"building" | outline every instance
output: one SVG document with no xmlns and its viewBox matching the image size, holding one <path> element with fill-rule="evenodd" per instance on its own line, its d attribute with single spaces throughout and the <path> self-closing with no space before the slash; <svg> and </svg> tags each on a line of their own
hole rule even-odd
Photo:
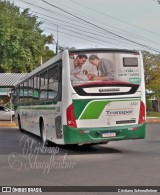
<svg viewBox="0 0 160 195">
<path fill-rule="evenodd" d="M 21 78 L 25 76 L 28 73 L 0 73 L 0 104 L 2 105 L 8 103 L 10 99 L 9 94 L 10 91 L 14 88 L 14 84 Z"/>
</svg>

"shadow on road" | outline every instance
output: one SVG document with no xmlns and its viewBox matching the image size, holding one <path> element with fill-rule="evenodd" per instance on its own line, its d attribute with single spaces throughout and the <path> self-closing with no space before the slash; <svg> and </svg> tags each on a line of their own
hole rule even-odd
<svg viewBox="0 0 160 195">
<path fill-rule="evenodd" d="M 56 154 L 58 155 L 62 155 L 66 153 L 69 155 L 98 154 L 117 153 L 121 153 L 121 151 L 107 146 L 106 144 L 101 145 L 97 144 L 91 145 L 88 144 L 79 146 L 77 145 L 57 145 L 53 143 L 49 142 L 49 145 L 44 147 L 39 137 L 27 132 L 20 133 L 18 129 L 13 129 L 5 128 L 7 129 L 0 130 L 0 141 L 1 145 L 0 150 L 0 155 L 8 155 L 12 153 L 17 153 L 21 154 L 28 153 L 34 153 L 38 150 L 39 155 L 46 155 L 50 154 L 50 151 L 54 149 L 54 148 L 59 150 L 60 151 Z"/>
</svg>

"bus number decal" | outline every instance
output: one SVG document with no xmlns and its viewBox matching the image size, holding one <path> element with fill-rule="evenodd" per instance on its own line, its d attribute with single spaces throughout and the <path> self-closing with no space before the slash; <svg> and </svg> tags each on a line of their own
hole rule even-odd
<svg viewBox="0 0 160 195">
<path fill-rule="evenodd" d="M 131 106 L 137 106 L 138 104 L 138 102 L 131 102 Z"/>
</svg>

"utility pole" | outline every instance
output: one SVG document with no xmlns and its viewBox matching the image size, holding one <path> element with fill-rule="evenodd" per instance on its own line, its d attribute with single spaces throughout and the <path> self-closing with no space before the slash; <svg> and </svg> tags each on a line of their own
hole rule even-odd
<svg viewBox="0 0 160 195">
<path fill-rule="evenodd" d="M 8 95 L 10 98 L 10 112 L 11 120 L 11 124 L 13 122 L 12 119 L 12 101 L 13 95 L 13 91 L 10 91 L 9 90 Z"/>
<path fill-rule="evenodd" d="M 56 49 L 56 54 L 58 54 L 58 46 L 59 48 L 58 41 L 58 32 L 59 34 L 58 29 L 58 24 L 57 26 L 57 36 Z"/>
</svg>

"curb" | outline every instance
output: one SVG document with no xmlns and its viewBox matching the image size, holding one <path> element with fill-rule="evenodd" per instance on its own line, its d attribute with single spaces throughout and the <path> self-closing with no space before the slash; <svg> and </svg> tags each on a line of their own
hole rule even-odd
<svg viewBox="0 0 160 195">
<path fill-rule="evenodd" d="M 4 127 L 14 127 L 18 126 L 14 123 L 0 123 L 0 128 L 1 126 Z"/>
<path fill-rule="evenodd" d="M 146 122 L 149 123 L 160 123 L 160 119 L 147 119 Z"/>
</svg>

